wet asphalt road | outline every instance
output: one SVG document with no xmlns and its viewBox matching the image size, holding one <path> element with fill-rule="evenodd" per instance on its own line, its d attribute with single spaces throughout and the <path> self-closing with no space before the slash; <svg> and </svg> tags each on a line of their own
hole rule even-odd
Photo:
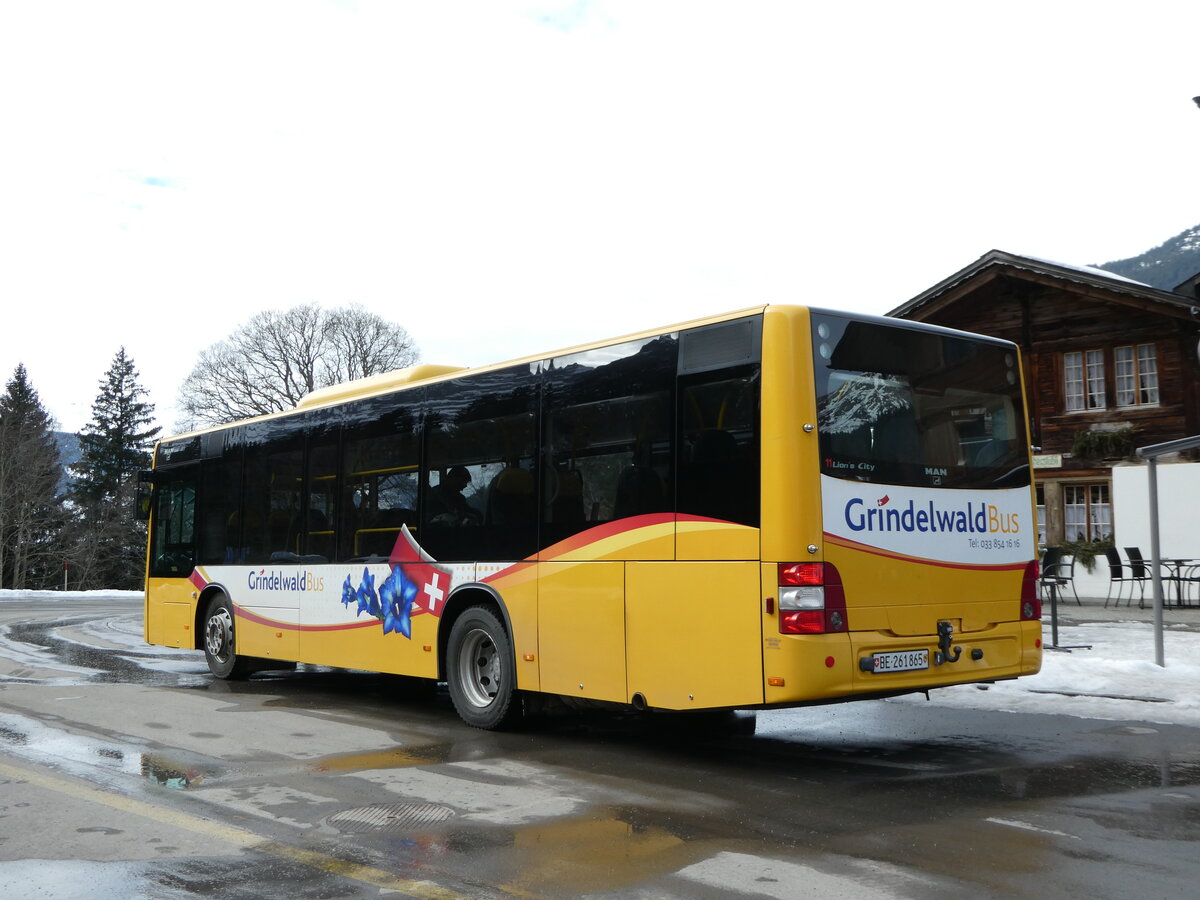
<svg viewBox="0 0 1200 900">
<path fill-rule="evenodd" d="M 232 684 L 212 681 L 201 655 L 141 644 L 140 603 L 0 603 L 0 895 L 8 897 L 598 897 L 692 898 L 701 897 L 1193 897 L 1200 872 L 1200 733 L 1191 728 L 1051 716 L 959 710 L 892 700 L 758 714 L 755 735 L 745 719 L 684 727 L 636 717 L 572 713 L 545 717 L 518 733 L 484 733 L 460 724 L 444 692 L 390 677 L 310 667 Z"/>
</svg>

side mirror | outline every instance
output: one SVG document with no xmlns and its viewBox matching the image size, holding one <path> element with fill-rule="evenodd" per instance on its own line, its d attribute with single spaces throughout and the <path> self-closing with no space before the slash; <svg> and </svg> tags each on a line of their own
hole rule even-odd
<svg viewBox="0 0 1200 900">
<path fill-rule="evenodd" d="M 149 470 L 139 471 L 136 497 L 135 517 L 140 521 L 146 521 L 150 519 L 153 500 L 153 472 Z"/>
</svg>

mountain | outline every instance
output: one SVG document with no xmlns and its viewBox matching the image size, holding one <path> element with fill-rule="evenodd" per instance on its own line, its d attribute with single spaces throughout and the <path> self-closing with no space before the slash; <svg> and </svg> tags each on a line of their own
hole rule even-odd
<svg viewBox="0 0 1200 900">
<path fill-rule="evenodd" d="M 1135 257 L 1095 265 L 1095 267 L 1136 280 L 1162 290 L 1170 291 L 1200 272 L 1200 224 Z"/>
<path fill-rule="evenodd" d="M 56 431 L 54 435 L 58 450 L 63 474 L 59 484 L 60 492 L 65 491 L 70 479 L 69 467 L 80 460 L 81 454 L 78 435 L 75 433 Z"/>
<path fill-rule="evenodd" d="M 910 393 L 906 384 L 899 380 L 882 376 L 863 373 L 835 387 L 832 375 L 830 384 L 831 394 L 825 400 L 818 417 L 818 423 L 825 434 L 852 434 L 863 426 L 878 423 L 888 415 L 911 407 Z"/>
</svg>

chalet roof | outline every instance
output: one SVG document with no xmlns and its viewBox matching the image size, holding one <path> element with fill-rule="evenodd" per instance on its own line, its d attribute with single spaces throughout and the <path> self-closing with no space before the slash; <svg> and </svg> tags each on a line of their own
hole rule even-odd
<svg viewBox="0 0 1200 900">
<path fill-rule="evenodd" d="M 1200 272 L 1199 272 L 1172 289 L 1172 292 L 1185 298 L 1200 298 Z"/>
<path fill-rule="evenodd" d="M 1077 266 L 1009 253 L 993 249 L 974 262 L 886 314 L 891 317 L 908 318 L 917 310 L 944 297 L 969 281 L 987 280 L 1004 275 L 1034 281 L 1055 280 L 1077 284 L 1083 293 L 1092 293 L 1098 290 L 1112 295 L 1113 300 L 1133 301 L 1136 305 L 1175 317 L 1200 315 L 1195 299 L 1158 289 L 1122 276 L 1096 268 Z"/>
</svg>

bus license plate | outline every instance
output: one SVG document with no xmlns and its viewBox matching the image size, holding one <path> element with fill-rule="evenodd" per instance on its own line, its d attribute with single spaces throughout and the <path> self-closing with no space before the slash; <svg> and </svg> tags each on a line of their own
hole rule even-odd
<svg viewBox="0 0 1200 900">
<path fill-rule="evenodd" d="M 877 673 L 903 671 L 919 670 L 928 668 L 928 649 L 917 650 L 873 653 L 873 672 Z"/>
</svg>

